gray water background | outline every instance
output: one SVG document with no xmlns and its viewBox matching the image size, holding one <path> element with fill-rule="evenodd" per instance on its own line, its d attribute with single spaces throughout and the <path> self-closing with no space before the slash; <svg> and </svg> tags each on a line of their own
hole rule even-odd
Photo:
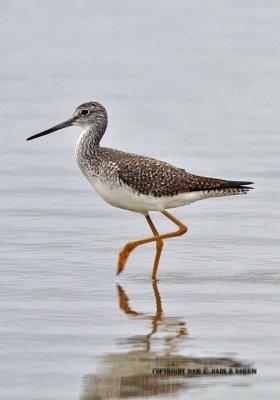
<svg viewBox="0 0 280 400">
<path fill-rule="evenodd" d="M 205 359 L 228 359 L 257 369 L 257 375 L 178 377 L 181 387 L 170 387 L 166 376 L 166 399 L 234 399 L 279 398 L 279 245 L 280 9 L 279 1 L 147 1 L 26 1 L 1 1 L 0 82 L 1 121 L 0 150 L 1 191 L 0 396 L 2 400 L 57 400 L 118 398 L 157 398 L 157 381 L 152 382 L 152 390 L 144 392 L 137 380 L 137 367 L 145 368 L 148 375 L 160 354 L 176 354 L 186 360 L 193 357 L 205 364 Z M 174 210 L 174 214 L 188 225 L 189 231 L 185 236 L 166 242 L 161 261 L 158 285 L 165 319 L 162 323 L 162 331 L 154 334 L 147 349 L 147 340 L 156 307 L 150 276 L 154 253 L 153 244 L 135 250 L 118 282 L 129 298 L 131 307 L 144 315 L 127 316 L 119 307 L 115 275 L 118 252 L 127 241 L 150 235 L 149 228 L 142 216 L 110 207 L 97 196 L 77 168 L 73 151 L 80 129 L 75 127 L 26 143 L 25 138 L 68 118 L 76 106 L 87 100 L 98 100 L 108 109 L 109 124 L 103 145 L 163 159 L 196 174 L 223 178 L 253 180 L 257 189 L 246 196 L 212 199 Z M 152 214 L 161 232 L 174 228 L 158 214 Z M 136 374 L 136 383 L 122 383 L 122 391 L 118 391 L 118 376 L 125 377 Z M 166 335 L 172 335 L 173 350 L 167 350 Z M 178 338 L 176 333 L 179 326 L 186 328 L 187 334 Z M 151 358 L 143 367 L 141 357 Z"/>
</svg>

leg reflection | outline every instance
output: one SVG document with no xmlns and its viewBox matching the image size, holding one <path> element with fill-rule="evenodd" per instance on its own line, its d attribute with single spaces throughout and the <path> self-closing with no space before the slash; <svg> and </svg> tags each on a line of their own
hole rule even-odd
<svg viewBox="0 0 280 400">
<path fill-rule="evenodd" d="M 129 297 L 121 286 L 117 287 L 119 307 L 128 317 L 138 321 L 140 326 L 140 332 L 146 329 L 148 333 L 124 337 L 118 344 L 118 352 L 102 354 L 96 374 L 87 375 L 84 379 L 84 388 L 80 400 L 101 400 L 138 398 L 170 395 L 175 398 L 179 391 L 186 391 L 191 387 L 199 384 L 200 379 L 191 380 L 194 376 L 202 378 L 204 376 L 198 372 L 204 368 L 224 368 L 249 367 L 242 362 L 228 357 L 196 357 L 180 354 L 188 337 L 186 324 L 181 318 L 164 315 L 161 296 L 156 282 L 153 282 L 153 292 L 155 300 L 155 312 L 150 314 L 134 310 L 130 303 Z M 158 375 L 156 371 L 169 369 L 186 372 L 176 375 L 163 373 Z M 195 371 L 189 374 L 189 370 Z"/>
<path fill-rule="evenodd" d="M 150 349 L 152 336 L 156 334 L 159 331 L 165 334 L 161 344 L 166 352 L 177 346 L 175 342 L 177 339 L 187 335 L 187 331 L 185 322 L 177 318 L 164 316 L 160 293 L 158 287 L 157 282 L 153 281 L 152 285 L 155 299 L 156 308 L 155 313 L 151 315 L 136 311 L 132 309 L 129 303 L 129 297 L 120 285 L 117 286 L 120 309 L 127 315 L 135 317 L 142 317 L 140 318 L 151 322 L 149 331 L 147 335 L 135 336 L 129 338 L 130 344 L 134 343 L 134 346 L 139 347 L 141 342 L 148 352 Z"/>
</svg>

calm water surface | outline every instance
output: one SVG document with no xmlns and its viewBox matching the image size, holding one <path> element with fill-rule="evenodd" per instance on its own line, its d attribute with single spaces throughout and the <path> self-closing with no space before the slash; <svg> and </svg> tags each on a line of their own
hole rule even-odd
<svg viewBox="0 0 280 400">
<path fill-rule="evenodd" d="M 163 1 L 61 1 L 57 2 L 15 1 L 1 2 L 1 112 L 0 160 L 1 176 L 1 256 L 0 395 L 2 400 L 87 400 L 144 398 L 188 399 L 279 399 L 279 297 L 279 132 L 280 76 L 279 29 L 280 7 L 278 2 L 226 1 L 167 2 Z M 155 285 L 149 280 L 155 251 L 152 243 L 134 251 L 122 276 L 116 282 L 115 273 L 118 252 L 127 241 L 150 235 L 143 216 L 112 208 L 97 197 L 76 166 L 73 149 L 80 129 L 76 127 L 30 142 L 24 142 L 27 137 L 66 119 L 77 105 L 88 100 L 98 100 L 108 108 L 109 126 L 103 144 L 163 159 L 197 174 L 232 179 L 247 179 L 255 181 L 256 190 L 246 196 L 210 200 L 174 210 L 174 214 L 189 226 L 188 235 L 166 242 L 159 271 L 159 283 Z M 165 368 L 170 366 L 187 369 L 220 368 L 256 368 L 258 374 L 214 376 L 195 373 L 174 377 L 152 375 L 153 368 Z M 173 226 L 156 213 L 153 219 L 162 233 Z"/>
</svg>

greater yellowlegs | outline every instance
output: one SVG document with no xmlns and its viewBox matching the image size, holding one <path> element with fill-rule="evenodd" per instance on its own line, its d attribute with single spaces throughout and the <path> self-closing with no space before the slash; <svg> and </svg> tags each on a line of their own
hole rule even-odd
<svg viewBox="0 0 280 400">
<path fill-rule="evenodd" d="M 127 243 L 119 254 L 117 273 L 119 274 L 124 268 L 129 255 L 137 246 L 154 241 L 156 242 L 156 254 L 151 278 L 156 279 L 158 267 L 164 239 L 182 235 L 187 231 L 187 227 L 172 215 L 165 210 L 182 206 L 207 198 L 233 195 L 246 194 L 251 187 L 252 182 L 240 181 L 231 181 L 198 176 L 164 162 L 152 158 L 103 147 L 100 147 L 100 141 L 106 130 L 108 118 L 105 108 L 97 102 L 87 102 L 77 107 L 71 118 L 49 129 L 28 138 L 28 141 L 72 125 L 77 125 L 83 128 L 75 149 L 77 162 L 82 172 L 100 196 L 112 206 L 140 213 L 144 215 L 151 229 L 154 236 Z M 178 226 L 178 230 L 164 234 L 159 234 L 149 215 L 149 211 L 159 211 Z"/>
</svg>

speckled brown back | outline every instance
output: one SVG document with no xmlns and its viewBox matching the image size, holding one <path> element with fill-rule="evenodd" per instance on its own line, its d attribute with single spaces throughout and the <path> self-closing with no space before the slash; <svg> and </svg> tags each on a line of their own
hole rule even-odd
<svg viewBox="0 0 280 400">
<path fill-rule="evenodd" d="M 147 195 L 152 195 L 158 197 L 165 196 L 169 196 L 196 191 L 219 190 L 223 191 L 228 188 L 242 188 L 242 185 L 250 184 L 249 182 L 229 181 L 198 176 L 188 173 L 184 170 L 173 166 L 167 163 L 151 158 L 106 148 L 99 148 L 99 159 L 102 160 L 102 170 L 107 162 L 107 172 L 119 179 L 120 184 L 125 184 L 129 186 L 136 192 Z"/>
</svg>

